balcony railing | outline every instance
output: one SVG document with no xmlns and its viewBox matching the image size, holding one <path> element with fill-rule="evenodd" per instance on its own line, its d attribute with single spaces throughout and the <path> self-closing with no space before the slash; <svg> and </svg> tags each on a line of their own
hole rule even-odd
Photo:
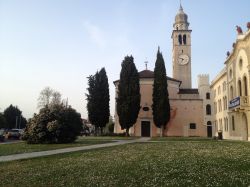
<svg viewBox="0 0 250 187">
<path fill-rule="evenodd" d="M 229 102 L 229 108 L 230 110 L 235 109 L 245 109 L 246 107 L 250 107 L 250 96 L 239 96 L 241 97 L 237 97 L 233 99 L 230 101 Z"/>
</svg>

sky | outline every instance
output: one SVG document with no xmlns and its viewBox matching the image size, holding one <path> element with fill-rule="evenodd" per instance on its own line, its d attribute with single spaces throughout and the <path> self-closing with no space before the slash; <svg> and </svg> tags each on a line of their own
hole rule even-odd
<svg viewBox="0 0 250 187">
<path fill-rule="evenodd" d="M 145 70 L 144 62 L 148 61 L 148 69 L 153 70 L 158 46 L 163 54 L 168 76 L 172 77 L 172 41 L 171 36 L 175 16 L 179 10 L 180 0 L 0 0 L 0 113 L 11 104 L 17 106 L 23 113 L 24 117 L 29 118 L 38 112 L 37 103 L 40 91 L 48 86 L 61 93 L 63 100 L 67 98 L 70 105 L 82 114 L 82 118 L 87 118 L 86 101 L 87 77 L 94 74 L 104 66 L 109 80 L 110 96 L 110 105 L 111 115 L 114 115 L 115 101 L 115 88 L 112 82 L 118 79 L 121 69 L 121 63 L 126 55 L 132 55 L 138 71 Z M 226 52 L 232 50 L 232 44 L 237 38 L 236 25 L 240 25 L 245 33 L 246 23 L 250 21 L 250 0 L 182 0 L 183 11 L 188 15 L 188 19 L 192 33 L 192 79 L 193 87 L 197 87 L 197 75 L 202 74 L 209 74 L 211 81 L 223 69 L 226 56 Z"/>
</svg>

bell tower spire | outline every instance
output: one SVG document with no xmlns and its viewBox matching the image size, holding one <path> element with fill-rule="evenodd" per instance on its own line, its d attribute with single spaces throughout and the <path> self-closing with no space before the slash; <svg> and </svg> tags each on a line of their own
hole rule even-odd
<svg viewBox="0 0 250 187">
<path fill-rule="evenodd" d="M 181 11 L 182 10 L 183 12 L 182 4 L 181 0 L 180 1 L 180 6 L 179 10 Z"/>
<path fill-rule="evenodd" d="M 175 17 L 175 21 L 173 25 L 172 39 L 173 41 L 173 51 L 172 49 L 173 60 L 172 65 L 173 63 L 173 78 L 182 81 L 181 88 L 192 88 L 192 86 L 191 81 L 192 83 L 191 74 L 191 34 L 192 30 L 189 29 L 188 15 L 184 12 L 182 5 L 180 0 L 180 7 L 178 12 L 176 16 Z"/>
</svg>

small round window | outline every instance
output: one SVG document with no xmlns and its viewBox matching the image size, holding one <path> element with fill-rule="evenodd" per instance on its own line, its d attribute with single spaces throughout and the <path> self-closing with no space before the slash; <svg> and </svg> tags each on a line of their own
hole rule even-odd
<svg viewBox="0 0 250 187">
<path fill-rule="evenodd" d="M 149 107 L 143 107 L 143 111 L 149 111 Z"/>
</svg>

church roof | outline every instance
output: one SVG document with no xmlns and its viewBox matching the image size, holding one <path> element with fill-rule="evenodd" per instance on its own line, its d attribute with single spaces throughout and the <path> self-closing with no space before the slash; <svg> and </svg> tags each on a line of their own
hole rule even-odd
<svg viewBox="0 0 250 187">
<path fill-rule="evenodd" d="M 154 72 L 149 70 L 144 70 L 140 72 L 139 73 L 139 77 L 142 78 L 154 78 Z M 169 80 L 181 83 L 181 81 L 167 76 L 167 80 Z"/>
<path fill-rule="evenodd" d="M 179 94 L 199 94 L 199 93 L 198 89 L 179 89 L 178 95 Z"/>
<path fill-rule="evenodd" d="M 154 72 L 149 70 L 144 70 L 140 72 L 139 73 L 140 80 L 142 78 L 154 78 Z M 169 80 L 181 83 L 181 81 L 167 76 L 167 80 Z M 114 84 L 119 81 L 120 80 L 116 80 L 115 82 L 114 80 Z"/>
</svg>

